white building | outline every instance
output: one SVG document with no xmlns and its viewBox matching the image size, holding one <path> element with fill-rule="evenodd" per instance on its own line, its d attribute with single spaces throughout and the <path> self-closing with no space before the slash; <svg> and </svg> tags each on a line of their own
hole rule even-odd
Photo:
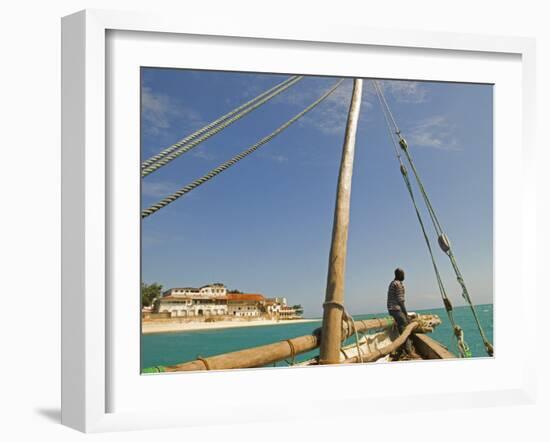
<svg viewBox="0 0 550 442">
<path fill-rule="evenodd" d="M 281 308 L 279 314 L 280 319 L 298 319 L 299 317 L 297 314 L 296 310 L 292 307 L 288 306 L 284 305 L 286 306 L 281 306 Z"/>
<path fill-rule="evenodd" d="M 287 298 L 285 297 L 274 297 L 276 298 L 271 298 L 273 301 L 281 305 L 282 306 L 286 306 L 287 304 Z"/>
<path fill-rule="evenodd" d="M 231 293 L 227 294 L 228 310 L 229 316 L 240 317 L 260 317 L 265 311 L 265 299 L 263 295 L 259 294 Z"/>
<path fill-rule="evenodd" d="M 228 310 L 227 289 L 223 284 L 216 283 L 198 288 L 186 287 L 188 288 L 172 288 L 165 292 L 159 301 L 158 308 L 158 313 L 170 313 L 172 317 L 190 317 L 213 316 L 224 316 L 228 315 Z"/>
<path fill-rule="evenodd" d="M 273 300 L 267 300 L 265 305 L 266 307 L 266 312 L 270 317 L 275 318 L 280 317 L 281 305 Z"/>
<path fill-rule="evenodd" d="M 163 295 L 164 296 L 182 297 L 193 296 L 209 297 L 216 296 L 225 296 L 227 293 L 227 288 L 223 284 L 219 283 L 213 283 L 215 284 L 206 285 L 199 288 L 188 287 L 184 288 L 173 288 L 166 291 Z"/>
<path fill-rule="evenodd" d="M 283 297 L 266 299 L 262 294 L 240 293 L 229 293 L 224 284 L 216 283 L 196 288 L 191 287 L 179 288 L 171 288 L 165 292 L 156 305 L 156 312 L 168 314 L 172 317 L 222 317 L 255 318 L 266 317 L 275 319 L 295 319 L 301 316 L 299 312 L 287 305 L 287 299 Z"/>
<path fill-rule="evenodd" d="M 287 305 L 287 297 L 276 297 L 274 298 L 268 298 L 266 301 L 266 312 L 271 318 L 276 319 L 298 319 L 301 315 L 302 311 L 298 312 L 294 308 Z"/>
</svg>

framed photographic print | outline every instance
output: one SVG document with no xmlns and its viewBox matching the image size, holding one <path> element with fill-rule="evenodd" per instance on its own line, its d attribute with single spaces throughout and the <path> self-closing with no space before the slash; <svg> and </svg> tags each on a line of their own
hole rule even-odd
<svg viewBox="0 0 550 442">
<path fill-rule="evenodd" d="M 249 23 L 222 23 L 197 20 L 184 26 L 168 17 L 87 10 L 63 19 L 63 362 L 62 421 L 83 431 L 243 422 L 324 415 L 328 400 L 341 415 L 352 416 L 360 412 L 404 409 L 392 399 L 408 395 L 420 409 L 532 401 L 533 362 L 515 357 L 516 348 L 534 345 L 535 323 L 525 320 L 534 295 L 531 279 L 522 276 L 535 259 L 532 209 L 534 185 L 527 171 L 532 157 L 533 43 L 530 39 L 356 29 L 336 26 L 329 32 L 313 27 L 257 27 Z M 410 380 L 398 388 L 390 381 L 397 376 Z M 512 323 L 524 323 L 520 337 Z M 338 392 L 321 386 L 339 384 Z"/>
</svg>

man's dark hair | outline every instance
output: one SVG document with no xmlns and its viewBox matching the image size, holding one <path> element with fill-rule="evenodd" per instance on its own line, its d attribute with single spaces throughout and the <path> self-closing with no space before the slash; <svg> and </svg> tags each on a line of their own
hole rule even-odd
<svg viewBox="0 0 550 442">
<path fill-rule="evenodd" d="M 396 268 L 394 272 L 395 278 L 396 280 L 403 281 L 405 277 L 405 273 L 403 269 L 399 268 Z"/>
</svg>

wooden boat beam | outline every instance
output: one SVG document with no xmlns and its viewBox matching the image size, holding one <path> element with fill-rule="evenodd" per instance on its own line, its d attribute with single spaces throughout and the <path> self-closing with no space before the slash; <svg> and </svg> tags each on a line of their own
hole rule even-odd
<svg viewBox="0 0 550 442">
<path fill-rule="evenodd" d="M 402 346 L 409 337 L 413 332 L 413 331 L 419 327 L 420 323 L 416 322 L 411 322 L 403 331 L 403 333 L 390 344 L 380 349 L 375 350 L 362 358 L 362 362 L 358 355 L 351 358 L 345 360 L 344 363 L 371 362 L 375 361 L 395 351 Z"/>
<path fill-rule="evenodd" d="M 412 337 L 415 348 L 422 357 L 426 359 L 454 359 L 457 357 L 440 343 L 429 336 L 421 334 L 414 334 Z"/>
<path fill-rule="evenodd" d="M 274 363 L 318 348 L 320 344 L 321 329 L 317 329 L 310 335 L 306 335 L 274 343 L 215 356 L 202 358 L 192 361 L 165 367 L 159 367 L 156 371 L 175 372 L 182 371 L 219 370 L 241 368 L 263 367 Z M 392 328 L 394 323 L 393 318 L 386 318 L 355 321 L 357 331 L 362 333 L 374 330 Z M 347 338 L 353 334 L 353 330 L 344 327 L 344 337 Z"/>
</svg>

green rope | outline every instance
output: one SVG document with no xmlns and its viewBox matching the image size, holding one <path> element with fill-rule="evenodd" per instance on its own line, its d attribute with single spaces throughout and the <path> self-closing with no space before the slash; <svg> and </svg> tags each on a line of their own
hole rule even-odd
<svg viewBox="0 0 550 442">
<path fill-rule="evenodd" d="M 158 373 L 165 372 L 166 370 L 164 366 L 153 366 L 155 367 L 150 367 L 142 369 L 141 373 L 144 374 Z"/>
<path fill-rule="evenodd" d="M 449 258 L 458 282 L 462 289 L 462 295 L 468 304 L 472 313 L 487 353 L 491 356 L 493 355 L 493 347 L 487 338 L 483 329 L 463 278 L 459 268 L 458 264 L 450 246 L 450 244 L 447 240 L 447 248 L 442 250 Z M 400 144 L 414 173 L 417 182 L 424 200 L 429 211 L 432 215 L 431 216 L 433 224 L 440 238 L 446 237 L 428 196 L 423 185 L 410 154 L 405 140 L 400 135 Z"/>
<path fill-rule="evenodd" d="M 461 329 L 456 323 L 454 319 L 453 311 L 451 302 L 447 295 L 435 258 L 429 237 L 426 230 L 408 175 L 407 169 L 401 158 L 400 153 L 395 141 L 389 122 L 388 116 L 385 110 L 382 90 L 375 80 L 374 85 L 385 119 L 391 140 L 396 152 L 396 156 L 399 162 L 401 174 L 412 202 L 430 257 L 436 278 L 438 286 L 447 314 L 453 330 Z M 457 343 L 458 350 L 461 357 L 467 357 L 467 344 L 462 345 L 458 335 L 454 333 Z"/>
<path fill-rule="evenodd" d="M 442 227 L 421 179 L 410 154 L 406 140 L 402 137 L 401 132 L 394 119 L 380 86 L 374 81 L 383 108 L 388 112 L 394 125 L 395 133 L 399 139 L 399 145 L 404 153 L 412 170 L 431 219 L 439 239 L 441 248 L 449 258 L 458 282 L 462 289 L 462 296 L 467 302 L 471 310 L 481 337 L 484 343 L 487 352 L 491 357 L 493 354 L 493 347 L 487 338 L 483 329 L 459 268 L 446 235 Z M 404 166 L 399 155 L 402 171 Z M 392 139 L 395 144 L 395 139 L 392 132 Z M 444 240 L 445 249 L 441 240 Z"/>
</svg>

